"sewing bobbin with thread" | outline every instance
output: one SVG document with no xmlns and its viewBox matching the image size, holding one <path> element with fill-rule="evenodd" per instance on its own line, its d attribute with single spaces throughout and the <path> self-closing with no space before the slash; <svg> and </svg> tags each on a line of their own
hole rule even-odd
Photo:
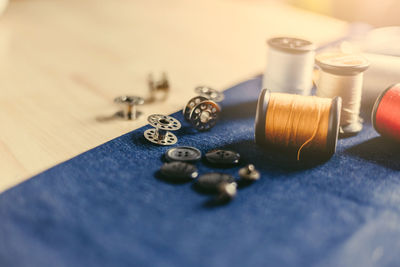
<svg viewBox="0 0 400 267">
<path fill-rule="evenodd" d="M 273 93 L 266 89 L 263 89 L 259 97 L 256 113 L 255 124 L 255 139 L 256 143 L 274 152 L 272 157 L 281 159 L 280 155 L 284 156 L 285 161 L 303 161 L 304 162 L 310 159 L 314 161 L 329 159 L 335 153 L 338 135 L 341 105 L 341 97 L 335 97 L 334 99 L 281 93 Z"/>
<path fill-rule="evenodd" d="M 353 136 L 362 130 L 362 120 L 359 116 L 360 111 L 363 81 L 363 73 L 370 65 L 368 60 L 361 55 L 357 54 L 347 54 L 339 52 L 327 52 L 316 55 L 316 63 L 320 69 L 319 76 L 316 82 L 317 89 L 316 94 L 318 96 L 331 98 L 339 96 L 342 98 L 342 106 L 340 126 L 340 136 L 342 137 Z"/>
<path fill-rule="evenodd" d="M 391 86 L 382 92 L 375 102 L 372 112 L 372 122 L 375 130 L 383 136 L 395 141 L 400 142 L 400 83 Z"/>
<path fill-rule="evenodd" d="M 309 95 L 313 86 L 312 79 L 314 65 L 315 51 L 315 46 L 312 42 L 305 40 L 296 38 L 284 37 L 276 37 L 268 40 L 267 63 L 263 79 L 263 88 L 267 88 L 273 92 L 280 92 L 304 95 Z"/>
</svg>

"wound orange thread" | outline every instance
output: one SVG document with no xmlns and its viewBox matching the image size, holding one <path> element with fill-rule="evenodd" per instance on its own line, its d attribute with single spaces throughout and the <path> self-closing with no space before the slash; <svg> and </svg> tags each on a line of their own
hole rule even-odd
<svg viewBox="0 0 400 267">
<path fill-rule="evenodd" d="M 265 137 L 267 142 L 282 147 L 294 148 L 297 149 L 297 160 L 300 160 L 301 151 L 306 148 L 316 150 L 325 150 L 327 145 L 327 141 L 329 118 L 332 100 L 324 98 L 276 93 L 271 93 L 268 106 L 265 125 Z"/>
</svg>

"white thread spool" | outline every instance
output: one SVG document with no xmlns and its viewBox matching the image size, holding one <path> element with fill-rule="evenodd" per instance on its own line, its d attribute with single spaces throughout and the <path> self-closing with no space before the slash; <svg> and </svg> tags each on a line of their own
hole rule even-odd
<svg viewBox="0 0 400 267">
<path fill-rule="evenodd" d="M 280 92 L 304 95 L 309 95 L 312 87 L 312 80 L 315 52 L 315 45 L 309 41 L 295 38 L 283 37 L 268 39 L 269 48 L 267 55 L 267 64 L 263 79 L 263 88 L 266 88 L 273 92 Z"/>
<path fill-rule="evenodd" d="M 358 54 L 347 54 L 339 52 L 327 52 L 316 55 L 316 63 L 320 68 L 319 77 L 316 83 L 317 89 L 316 96 L 332 98 L 339 96 L 342 98 L 342 107 L 340 125 L 340 132 L 341 136 L 350 136 L 358 133 L 362 128 L 362 121 L 359 116 L 361 103 L 363 80 L 363 73 L 369 66 L 369 60 Z"/>
</svg>

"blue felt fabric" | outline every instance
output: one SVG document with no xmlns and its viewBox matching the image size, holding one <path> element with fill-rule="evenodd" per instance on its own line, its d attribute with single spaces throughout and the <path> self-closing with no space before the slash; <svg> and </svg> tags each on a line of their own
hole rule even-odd
<svg viewBox="0 0 400 267">
<path fill-rule="evenodd" d="M 242 156 L 241 166 L 252 162 L 262 171 L 262 179 L 240 190 L 236 199 L 228 205 L 215 207 L 205 205 L 210 197 L 194 191 L 191 184 L 172 184 L 157 178 L 155 174 L 162 163 L 162 154 L 169 148 L 152 145 L 143 138 L 143 132 L 148 126 L 124 135 L 46 171 L 0 195 L 0 266 L 365 266 L 400 266 L 400 147 L 379 137 L 368 123 L 368 117 L 363 131 L 356 137 L 340 140 L 336 154 L 326 163 L 307 169 L 292 169 L 277 166 L 267 159 L 266 152 L 253 143 L 253 126 L 256 101 L 261 85 L 261 77 L 237 85 L 226 92 L 221 120 L 211 131 L 203 133 L 196 132 L 187 124 L 177 133 L 180 145 L 197 146 L 202 152 L 221 147 L 237 150 Z M 199 173 L 218 170 L 202 162 L 198 162 Z M 239 167 L 219 170 L 236 176 Z M 175 117 L 183 121 L 180 112 Z"/>
</svg>

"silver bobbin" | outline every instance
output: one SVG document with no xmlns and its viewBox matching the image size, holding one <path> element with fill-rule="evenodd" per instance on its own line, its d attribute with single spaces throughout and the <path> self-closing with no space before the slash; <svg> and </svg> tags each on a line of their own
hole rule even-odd
<svg viewBox="0 0 400 267">
<path fill-rule="evenodd" d="M 210 100 L 217 102 L 221 102 L 224 98 L 224 94 L 221 92 L 210 87 L 206 86 L 200 86 L 195 88 L 195 92 L 200 96 L 204 97 Z"/>
<path fill-rule="evenodd" d="M 197 96 L 193 98 L 189 100 L 189 101 L 186 105 L 183 110 L 183 113 L 185 120 L 190 121 L 190 117 L 191 113 L 195 106 L 196 106 L 200 103 L 207 100 L 208 99 L 202 96 Z"/>
<path fill-rule="evenodd" d="M 125 96 L 120 96 L 115 98 L 114 101 L 115 103 L 120 105 L 124 107 L 121 113 L 121 117 L 125 118 L 129 120 L 136 120 L 136 118 L 142 113 L 136 110 L 136 106 L 141 105 L 144 103 L 144 99 L 138 96 L 124 95 Z"/>
<path fill-rule="evenodd" d="M 149 93 L 150 93 L 149 97 L 145 100 L 146 104 L 149 104 L 157 101 L 164 101 L 167 99 L 170 89 L 170 84 L 167 77 L 167 74 L 164 72 L 162 75 L 161 79 L 157 80 L 154 80 L 153 75 L 150 73 L 148 76 L 148 83 Z"/>
<path fill-rule="evenodd" d="M 148 121 L 151 126 L 156 127 L 146 130 L 144 133 L 145 138 L 149 141 L 156 144 L 161 145 L 172 145 L 177 143 L 178 139 L 174 134 L 169 131 L 175 131 L 181 128 L 181 125 L 179 121 L 173 117 L 159 114 L 153 114 L 148 117 Z"/>
<path fill-rule="evenodd" d="M 190 121 L 195 128 L 200 131 L 205 131 L 211 129 L 216 124 L 218 117 L 219 114 L 221 110 L 218 104 L 217 104 L 213 101 L 209 100 L 205 100 L 200 103 L 193 108 L 190 114 Z"/>
<path fill-rule="evenodd" d="M 216 123 L 219 114 L 221 110 L 220 106 L 216 102 L 223 101 L 224 97 L 223 93 L 209 87 L 205 86 L 200 86 L 195 88 L 195 92 L 200 95 L 189 100 L 189 101 L 184 108 L 183 111 L 184 118 L 193 125 L 193 127 L 200 131 L 205 131 L 211 129 Z"/>
</svg>

